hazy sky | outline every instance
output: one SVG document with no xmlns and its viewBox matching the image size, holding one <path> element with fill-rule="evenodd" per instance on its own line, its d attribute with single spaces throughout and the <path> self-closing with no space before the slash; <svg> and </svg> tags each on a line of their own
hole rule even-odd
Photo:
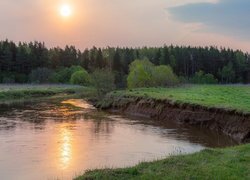
<svg viewBox="0 0 250 180">
<path fill-rule="evenodd" d="M 210 45 L 223 46 L 245 50 L 250 52 L 250 0 L 0 0 L 0 39 L 8 39 L 16 41 L 31 41 L 36 40 L 45 42 L 47 46 L 59 46 L 63 47 L 67 44 L 71 44 L 81 49 L 95 45 L 99 47 L 112 46 L 160 46 L 164 44 L 203 46 L 204 45 Z M 64 4 L 68 4 L 72 9 L 72 15 L 66 18 L 61 16 L 59 8 Z"/>
</svg>

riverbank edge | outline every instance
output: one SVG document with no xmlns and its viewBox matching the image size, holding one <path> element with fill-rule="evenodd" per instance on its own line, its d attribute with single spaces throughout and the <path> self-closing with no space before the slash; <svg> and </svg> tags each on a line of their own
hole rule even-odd
<svg viewBox="0 0 250 180">
<path fill-rule="evenodd" d="M 228 110 L 220 108 L 211 107 L 207 107 L 200 105 L 186 103 L 182 103 L 173 101 L 166 99 L 156 99 L 149 97 L 141 97 L 130 95 L 117 95 L 114 93 L 110 93 L 102 100 L 95 103 L 95 107 L 103 110 L 123 113 L 129 115 L 151 118 L 157 121 L 173 121 L 180 124 L 184 124 L 206 128 L 216 131 L 221 132 L 231 137 L 239 142 L 250 142 L 250 113 L 246 113 L 240 112 L 236 110 Z"/>
<path fill-rule="evenodd" d="M 89 95 L 94 91 L 93 88 L 85 87 L 57 87 L 49 87 L 44 88 L 40 87 L 34 86 L 34 90 L 29 87 L 30 88 L 18 90 L 20 89 L 13 89 L 4 91 L 0 91 L 0 104 L 1 106 L 14 104 L 18 103 L 31 102 L 43 99 L 58 98 L 66 98 L 64 97 L 71 98 L 88 98 L 88 96 L 93 97 L 93 95 Z"/>
<path fill-rule="evenodd" d="M 233 147 L 224 148 L 206 149 L 196 153 L 183 155 L 175 155 L 161 160 L 157 160 L 152 162 L 142 162 L 137 165 L 132 167 L 109 169 L 100 169 L 87 171 L 84 175 L 75 178 L 75 180 L 100 180 L 143 179 L 249 179 L 250 175 L 250 144 L 246 144 Z"/>
<path fill-rule="evenodd" d="M 250 176 L 250 144 L 245 144 L 232 147 L 222 148 L 206 149 L 196 153 L 184 155 L 176 155 L 160 160 L 156 160 L 152 162 L 144 162 L 132 167 L 90 170 L 81 176 L 75 178 L 75 180 L 100 179 L 104 180 L 129 179 L 215 179 L 248 179 Z M 166 99 L 162 100 L 145 97 L 122 95 L 116 95 L 112 93 L 107 95 L 104 99 L 95 103 L 94 106 L 99 109 L 107 111 L 123 113 L 129 115 L 151 118 L 155 119 L 157 121 L 167 121 L 171 120 L 183 124 L 188 124 L 196 126 L 206 127 L 215 130 L 220 131 L 232 137 L 240 142 L 249 142 L 249 123 L 250 114 L 241 112 L 234 110 L 229 110 L 217 108 L 206 107 L 199 105 L 184 103 L 177 103 Z"/>
</svg>

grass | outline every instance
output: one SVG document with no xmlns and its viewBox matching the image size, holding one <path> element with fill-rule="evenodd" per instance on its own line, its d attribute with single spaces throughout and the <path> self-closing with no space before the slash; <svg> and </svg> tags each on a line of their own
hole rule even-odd
<svg viewBox="0 0 250 180">
<path fill-rule="evenodd" d="M 80 86 L 66 85 L 35 85 L 28 84 L 24 85 L 0 85 L 0 103 L 2 103 L 19 100 L 24 100 L 32 98 L 44 97 L 48 97 L 60 94 L 76 94 L 80 96 L 89 96 L 93 90 L 93 89 Z"/>
<path fill-rule="evenodd" d="M 166 159 L 153 162 L 146 163 L 142 163 L 134 167 L 118 169 L 109 169 L 89 171 L 82 176 L 76 178 L 75 180 L 104 180 L 141 179 L 145 180 L 162 179 L 218 179 L 222 180 L 225 179 L 250 179 L 250 144 L 240 146 L 222 149 L 207 149 L 197 153 L 189 155 L 184 155 L 174 156 Z"/>
<path fill-rule="evenodd" d="M 206 107 L 214 107 L 226 109 L 231 110 L 236 110 L 240 112 L 245 112 L 250 113 L 250 85 L 187 85 L 183 86 L 171 88 L 149 88 L 135 89 L 123 91 L 116 91 L 110 94 L 116 96 L 121 96 L 128 95 L 126 96 L 147 97 L 157 99 L 166 99 L 171 100 L 177 103 L 187 103 L 205 106 Z"/>
</svg>

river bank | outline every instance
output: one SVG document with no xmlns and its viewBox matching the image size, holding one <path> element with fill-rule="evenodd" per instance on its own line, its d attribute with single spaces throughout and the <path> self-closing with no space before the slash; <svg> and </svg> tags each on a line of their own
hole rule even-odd
<svg viewBox="0 0 250 180">
<path fill-rule="evenodd" d="M 159 121 L 173 121 L 177 123 L 208 128 L 215 131 L 221 132 L 232 137 L 239 142 L 249 142 L 250 138 L 250 93 L 249 95 L 250 87 L 248 86 L 209 86 L 191 86 L 172 88 L 165 88 L 138 89 L 123 91 L 118 91 L 108 94 L 104 100 L 96 104 L 96 107 L 110 111 L 120 112 L 131 115 L 147 117 Z"/>
<path fill-rule="evenodd" d="M 45 85 L 36 85 L 28 84 L 20 85 L 22 84 L 6 85 L 2 84 L 1 86 L 0 84 L 0 104 L 3 105 L 22 102 L 39 100 L 41 98 L 56 98 L 65 97 L 65 96 L 74 98 L 75 97 L 91 97 L 94 95 L 92 95 L 94 90 L 91 88 L 79 86 L 69 85 L 55 85 L 51 84 Z"/>
<path fill-rule="evenodd" d="M 200 152 L 188 155 L 183 155 L 173 156 L 169 158 L 163 160 L 159 160 L 154 162 L 145 163 L 141 163 L 134 167 L 118 169 L 109 169 L 89 171 L 84 175 L 77 178 L 74 180 L 100 179 L 104 180 L 137 179 L 250 179 L 250 144 L 243 145 L 234 147 L 219 149 L 207 149 Z"/>
<path fill-rule="evenodd" d="M 239 86 L 211 86 L 206 85 L 202 86 L 188 86 L 173 88 L 154 88 L 138 89 L 123 91 L 116 91 L 107 95 L 106 98 L 96 104 L 96 107 L 108 111 L 121 113 L 153 119 L 157 122 L 166 122 L 171 121 L 181 124 L 206 128 L 223 133 L 230 136 L 239 142 L 249 142 L 250 138 L 250 87 L 241 85 Z M 93 179 L 194 179 L 250 179 L 250 144 L 246 144 L 238 146 L 220 149 L 206 149 L 197 153 L 186 155 L 177 155 L 161 160 L 157 160 L 153 162 L 143 163 L 133 167 L 112 169 L 105 169 L 88 171 L 82 176 L 77 177 L 76 180 Z"/>
</svg>

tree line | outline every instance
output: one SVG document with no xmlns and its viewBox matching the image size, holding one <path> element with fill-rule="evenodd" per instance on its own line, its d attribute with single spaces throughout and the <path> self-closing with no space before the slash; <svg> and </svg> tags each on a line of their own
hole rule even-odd
<svg viewBox="0 0 250 180">
<path fill-rule="evenodd" d="M 227 48 L 207 47 L 175 46 L 151 47 L 134 48 L 122 47 L 113 47 L 99 48 L 95 47 L 81 51 L 73 46 L 47 48 L 43 42 L 32 42 L 28 43 L 22 42 L 16 43 L 6 40 L 0 42 L 0 83 L 8 83 L 12 82 L 19 83 L 23 83 L 32 82 L 32 78 L 36 77 L 36 70 L 39 70 L 38 75 L 42 73 L 52 73 L 56 72 L 60 73 L 70 71 L 71 66 L 80 66 L 90 73 L 92 73 L 97 69 L 107 69 L 115 74 L 115 83 L 117 87 L 125 87 L 130 64 L 137 59 L 148 59 L 154 66 L 167 65 L 171 67 L 174 73 L 184 81 L 193 81 L 197 75 L 200 76 L 203 74 L 208 76 L 212 75 L 217 82 L 222 83 L 250 83 L 250 65 L 249 54 L 241 51 Z M 48 82 L 68 83 L 62 78 L 47 79 Z"/>
</svg>

